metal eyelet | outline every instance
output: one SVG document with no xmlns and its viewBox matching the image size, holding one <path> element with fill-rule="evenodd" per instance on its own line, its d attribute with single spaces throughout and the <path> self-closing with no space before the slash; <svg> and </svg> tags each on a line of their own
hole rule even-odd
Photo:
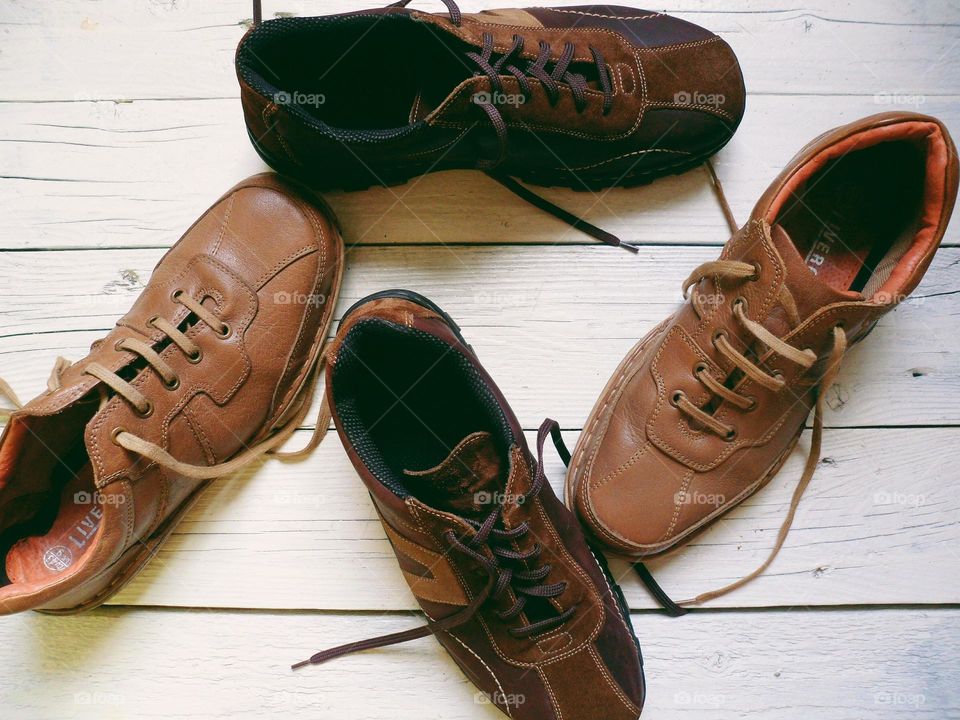
<svg viewBox="0 0 960 720">
<path fill-rule="evenodd" d="M 757 408 L 758 404 L 757 398 L 754 396 L 747 396 L 746 399 L 750 401 L 749 405 L 742 410 L 745 412 L 752 412 Z"/>
<path fill-rule="evenodd" d="M 155 315 L 151 317 L 145 323 L 147 327 L 155 327 L 154 323 L 161 317 L 159 315 Z"/>
<path fill-rule="evenodd" d="M 219 339 L 225 339 L 229 337 L 232 333 L 232 329 L 229 324 L 224 322 L 219 330 L 213 330 Z"/>
<path fill-rule="evenodd" d="M 181 382 L 179 377 L 174 377 L 173 381 L 169 383 L 163 380 L 163 384 L 166 389 L 172 391 L 178 389 L 180 386 Z"/>
<path fill-rule="evenodd" d="M 186 354 L 185 356 L 188 362 L 192 364 L 197 364 L 202 360 L 203 356 L 203 352 L 202 348 L 198 348 L 197 352 L 194 354 Z"/>
<path fill-rule="evenodd" d="M 117 439 L 120 434 L 127 432 L 122 426 L 116 426 L 111 433 L 111 440 L 114 444 L 119 446 Z"/>
<path fill-rule="evenodd" d="M 677 390 L 671 395 L 670 402 L 674 407 L 678 407 L 681 400 L 685 397 L 685 393 L 681 390 Z"/>
<path fill-rule="evenodd" d="M 738 306 L 740 306 L 745 314 L 747 313 L 748 305 L 746 299 L 742 296 L 738 296 L 733 302 L 731 307 L 735 311 Z"/>
<path fill-rule="evenodd" d="M 731 442 L 735 440 L 738 434 L 736 428 L 731 428 L 731 430 L 727 432 L 723 439 L 727 442 Z"/>
<path fill-rule="evenodd" d="M 713 341 L 715 346 L 719 339 L 725 338 L 727 334 L 724 329 L 718 329 L 713 336 Z"/>
<path fill-rule="evenodd" d="M 137 416 L 141 418 L 147 418 L 151 416 L 154 411 L 154 407 L 153 403 L 148 400 L 146 409 L 142 411 L 134 407 L 134 411 Z"/>
<path fill-rule="evenodd" d="M 180 297 L 185 293 L 181 290 L 175 290 L 171 293 L 170 297 L 173 302 L 178 303 Z"/>
<path fill-rule="evenodd" d="M 753 276 L 748 279 L 755 281 L 759 279 L 761 272 L 761 267 L 759 262 L 754 261 L 752 264 L 754 268 L 754 272 Z"/>
<path fill-rule="evenodd" d="M 694 375 L 698 376 L 702 373 L 707 371 L 709 369 L 707 363 L 701 361 L 696 364 L 693 369 Z"/>
</svg>

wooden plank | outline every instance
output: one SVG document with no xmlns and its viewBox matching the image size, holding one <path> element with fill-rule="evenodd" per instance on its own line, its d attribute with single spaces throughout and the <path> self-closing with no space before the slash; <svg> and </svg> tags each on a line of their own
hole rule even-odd
<svg viewBox="0 0 960 720">
<path fill-rule="evenodd" d="M 362 296 L 388 287 L 405 286 L 430 296 L 457 319 L 527 428 L 535 428 L 544 415 L 552 415 L 568 428 L 579 428 L 615 367 L 637 340 L 681 302 L 680 284 L 694 266 L 717 256 L 715 247 L 648 247 L 636 257 L 604 246 L 550 247 L 471 247 L 388 247 L 351 249 L 338 314 Z M 0 285 L 6 289 L 0 321 L 0 372 L 25 399 L 44 389 L 49 369 L 58 353 L 75 360 L 85 355 L 90 343 L 108 330 L 139 294 L 162 250 L 93 251 L 0 253 Z M 955 268 L 960 261 L 960 248 L 942 249 L 915 297 L 884 318 L 866 343 L 851 350 L 829 398 L 828 425 L 960 425 L 960 336 L 945 330 L 960 310 Z"/>
<path fill-rule="evenodd" d="M 288 665 L 322 647 L 416 626 L 421 618 L 318 614 L 290 614 L 112 609 L 69 619 L 29 614 L 5 619 L 0 625 L 0 663 L 21 672 L 0 674 L 0 693 L 5 699 L 5 717 L 99 719 L 107 717 L 173 720 L 196 718 L 342 718 L 450 720 L 495 720 L 504 716 L 487 704 L 435 641 L 428 638 L 292 672 Z M 960 678 L 956 658 L 960 650 L 960 611 L 877 610 L 871 611 L 728 613 L 694 615 L 678 620 L 650 614 L 633 616 L 644 649 L 648 697 L 643 717 L 658 720 L 708 717 L 714 720 L 821 718 L 825 720 L 949 720 L 958 718 Z"/>
<path fill-rule="evenodd" d="M 299 609 L 400 610 L 416 607 L 364 489 L 335 435 L 331 435 L 311 458 L 299 463 L 268 462 L 235 478 L 216 481 L 146 570 L 114 600 L 115 604 Z M 711 603 L 710 608 L 884 604 L 960 603 L 960 576 L 956 572 L 960 501 L 948 479 L 956 477 L 959 429 L 833 430 L 825 433 L 823 459 L 782 553 L 767 574 L 741 590 Z M 661 583 L 678 601 L 724 585 L 748 573 L 765 559 L 782 521 L 809 448 L 808 434 L 772 483 L 672 556 L 649 564 Z M 626 563 L 617 560 L 612 564 L 633 608 L 656 607 Z M 555 490 L 561 494 L 565 468 L 550 450 L 544 465 Z M 306 433 L 297 434 L 290 446 L 302 446 Z M 571 448 L 578 433 L 564 433 Z"/>
<path fill-rule="evenodd" d="M 18 4 L 7 1 L 0 10 L 5 51 L 0 57 L 0 100 L 54 100 L 234 97 L 238 92 L 233 66 L 234 51 L 252 16 L 250 0 L 222 0 L 218 3 L 105 0 L 94 5 L 63 0 Z M 874 94 L 883 92 L 914 95 L 958 94 L 960 77 L 949 59 L 960 35 L 956 5 L 947 0 L 893 4 L 881 8 L 869 0 L 857 0 L 841 4 L 818 0 L 800 6 L 787 0 L 770 3 L 754 2 L 737 11 L 719 0 L 696 4 L 671 0 L 661 8 L 721 34 L 737 51 L 752 93 Z M 325 14 L 383 6 L 382 0 L 328 0 L 322 4 L 309 0 L 267 0 L 265 13 Z M 491 7 L 489 0 L 467 0 L 460 5 L 468 12 Z M 557 0 L 555 6 L 583 4 L 578 0 Z M 424 3 L 425 11 L 440 8 Z"/>
<path fill-rule="evenodd" d="M 0 117 L 6 130 L 0 138 L 0 211 L 7 220 L 0 229 L 0 249 L 170 246 L 219 195 L 244 177 L 267 169 L 250 146 L 236 99 L 132 102 L 0 103 Z M 590 239 L 531 206 L 479 172 L 461 171 L 432 174 L 398 187 L 327 195 L 351 244 L 590 243 Z M 870 97 L 752 96 L 741 129 L 714 160 L 738 219 L 746 220 L 757 198 L 782 167 L 809 139 L 834 126 L 892 108 Z M 700 168 L 679 177 L 663 178 L 645 187 L 591 193 L 537 188 L 545 197 L 632 242 L 644 244 L 722 244 L 730 236 L 705 171 Z M 957 98 L 929 97 L 920 110 L 942 117 L 949 127 L 960 133 L 960 105 Z M 954 223 L 945 240 L 947 244 L 960 244 L 960 223 Z"/>
</svg>

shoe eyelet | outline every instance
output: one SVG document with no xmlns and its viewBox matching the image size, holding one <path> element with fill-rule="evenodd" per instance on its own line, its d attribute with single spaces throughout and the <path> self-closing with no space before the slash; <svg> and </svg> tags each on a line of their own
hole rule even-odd
<svg viewBox="0 0 960 720">
<path fill-rule="evenodd" d="M 746 314 L 748 307 L 746 299 L 742 296 L 738 296 L 732 303 L 731 308 L 735 311 L 738 306 L 742 308 L 743 313 Z"/>
<path fill-rule="evenodd" d="M 117 440 L 118 436 L 122 433 L 128 432 L 121 426 L 117 426 L 112 430 L 110 438 L 112 443 L 118 446 L 120 446 Z"/>
<path fill-rule="evenodd" d="M 758 404 L 757 398 L 754 396 L 747 396 L 747 399 L 751 402 L 748 406 L 743 409 L 744 412 L 753 412 L 757 408 Z"/>
<path fill-rule="evenodd" d="M 749 279 L 753 281 L 759 280 L 761 273 L 761 267 L 759 262 L 754 261 L 752 264 L 754 268 L 754 274 Z"/>
<path fill-rule="evenodd" d="M 186 354 L 185 356 L 188 362 L 192 364 L 197 364 L 202 360 L 203 356 L 203 352 L 202 348 L 198 348 L 197 352 L 194 354 Z"/>
<path fill-rule="evenodd" d="M 731 430 L 727 432 L 723 439 L 727 442 L 733 442 L 737 437 L 737 431 L 735 428 L 731 428 Z"/>
<path fill-rule="evenodd" d="M 138 409 L 134 408 L 134 411 L 137 416 L 144 419 L 150 417 L 154 411 L 154 407 L 153 403 L 148 400 L 146 409 L 142 411 Z"/>
<path fill-rule="evenodd" d="M 726 330 L 722 329 L 718 329 L 713 336 L 713 344 L 716 345 L 718 341 L 722 338 L 726 338 L 727 334 Z"/>
<path fill-rule="evenodd" d="M 700 374 L 705 372 L 709 369 L 707 363 L 701 361 L 694 366 L 693 371 L 694 375 L 699 377 Z"/>
<path fill-rule="evenodd" d="M 144 324 L 148 327 L 155 327 L 154 323 L 161 317 L 158 315 L 154 315 L 149 318 Z"/>
<path fill-rule="evenodd" d="M 213 330 L 219 339 L 225 339 L 229 337 L 232 333 L 232 328 L 229 324 L 224 322 L 219 330 Z"/>
<path fill-rule="evenodd" d="M 179 298 L 185 293 L 181 290 L 174 290 L 170 296 L 171 300 L 176 303 L 179 303 Z"/>
<path fill-rule="evenodd" d="M 681 400 L 685 397 L 685 393 L 681 390 L 676 390 L 672 395 L 670 399 L 670 404 L 674 406 L 674 407 L 678 407 Z"/>
<path fill-rule="evenodd" d="M 174 377 L 173 381 L 170 383 L 163 381 L 163 384 L 166 389 L 172 391 L 178 389 L 180 386 L 181 382 L 179 377 Z"/>
</svg>

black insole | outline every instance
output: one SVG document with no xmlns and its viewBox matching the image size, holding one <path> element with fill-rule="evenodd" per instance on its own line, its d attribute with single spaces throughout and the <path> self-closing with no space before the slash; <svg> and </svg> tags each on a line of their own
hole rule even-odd
<svg viewBox="0 0 960 720">
<path fill-rule="evenodd" d="M 789 235 L 812 271 L 822 280 L 838 290 L 862 291 L 895 242 L 917 222 L 922 208 L 925 166 L 924 148 L 911 141 L 884 143 L 849 153 L 826 164 L 787 200 L 777 221 Z"/>
</svg>

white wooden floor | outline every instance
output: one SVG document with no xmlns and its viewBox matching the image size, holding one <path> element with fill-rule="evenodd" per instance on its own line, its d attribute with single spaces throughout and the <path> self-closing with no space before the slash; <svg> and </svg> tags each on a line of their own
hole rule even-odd
<svg viewBox="0 0 960 720">
<path fill-rule="evenodd" d="M 960 718 L 960 217 L 916 296 L 882 321 L 870 340 L 851 352 L 830 396 L 822 462 L 786 547 L 768 575 L 705 610 L 677 620 L 661 617 L 623 564 L 617 563 L 646 655 L 649 720 Z M 421 621 L 364 492 L 334 435 L 311 459 L 299 464 L 272 463 L 214 485 L 149 568 L 108 607 L 80 617 L 57 618 L 31 614 L 0 619 L 0 716 L 5 719 L 124 718 L 363 718 L 371 720 L 466 720 L 499 717 L 429 638 L 292 674 L 288 664 L 331 644 L 410 627 Z M 263 167 L 245 137 L 231 59 L 251 14 L 247 0 L 0 0 L 0 372 L 24 398 L 38 393 L 57 354 L 77 359 L 132 303 L 164 249 L 226 188 Z M 350 247 L 341 307 L 384 287 L 403 286 L 423 292 L 451 311 L 530 430 L 547 414 L 561 421 L 570 444 L 608 376 L 629 347 L 680 300 L 679 285 L 694 264 L 714 257 L 728 234 L 703 170 L 641 188 L 593 195 L 547 190 L 545 195 L 643 247 L 638 257 L 593 244 L 476 173 L 442 173 L 397 188 L 331 196 Z M 863 115 L 904 106 L 940 116 L 960 136 L 960 4 L 955 0 L 663 0 L 656 6 L 719 32 L 739 54 L 750 97 L 740 132 L 714 161 L 739 219 L 745 218 L 758 194 L 795 151 L 819 132 Z M 654 571 L 676 597 L 722 585 L 755 566 L 768 551 L 802 464 L 806 441 L 770 486 Z M 265 15 L 330 13 L 380 5 L 380 0 L 265 0 Z M 547 470 L 559 490 L 564 468 L 553 458 Z M 464 0 L 464 9 L 480 10 L 488 0 Z"/>
</svg>

